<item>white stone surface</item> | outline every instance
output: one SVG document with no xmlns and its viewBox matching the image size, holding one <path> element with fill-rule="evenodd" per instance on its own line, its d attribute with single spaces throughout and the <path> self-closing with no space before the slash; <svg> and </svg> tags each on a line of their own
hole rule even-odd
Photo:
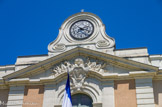
<svg viewBox="0 0 162 107">
<path fill-rule="evenodd" d="M 48 55 L 40 55 L 42 56 L 38 55 L 34 55 L 36 56 L 30 56 L 22 57 L 18 57 L 15 64 L 16 66 L 15 67 L 15 71 L 17 71 L 32 65 L 39 62 L 44 60 L 48 58 Z"/>
<path fill-rule="evenodd" d="M 11 86 L 10 88 L 8 100 L 7 107 L 22 107 L 24 94 L 24 86 Z"/>
<path fill-rule="evenodd" d="M 149 104 L 153 104 L 154 103 L 154 99 L 150 98 L 152 99 L 147 98 L 143 99 L 139 99 L 138 97 L 137 104 L 138 105 Z"/>
<path fill-rule="evenodd" d="M 8 65 L 4 66 L 0 66 L 0 77 L 2 77 L 6 75 L 14 72 L 15 70 L 15 65 Z"/>
<path fill-rule="evenodd" d="M 30 64 L 37 63 L 48 58 L 48 55 L 43 55 L 45 56 L 41 55 L 43 56 L 37 55 L 33 56 L 28 56 L 24 57 L 26 56 L 20 57 L 18 57 L 15 64 L 17 65 L 26 64 Z"/>
<path fill-rule="evenodd" d="M 144 79 L 136 79 L 135 83 L 136 81 L 136 91 L 137 103 L 137 107 L 155 107 L 154 101 L 154 97 L 152 83 L 152 78 L 148 78 Z"/>
<path fill-rule="evenodd" d="M 56 86 L 52 84 L 53 85 L 45 85 L 44 90 L 44 96 L 43 100 L 44 98 L 43 103 L 43 107 L 54 107 L 55 100 L 56 96 L 55 92 L 56 88 L 55 90 Z"/>
<path fill-rule="evenodd" d="M 155 97 L 154 96 L 152 93 L 148 93 L 145 95 L 144 96 L 142 92 L 141 95 L 139 92 L 136 96 L 138 100 L 138 97 L 140 99 L 145 98 L 143 99 L 148 98 L 148 99 L 151 98 L 151 99 Z"/>
<path fill-rule="evenodd" d="M 10 95 L 8 98 L 8 99 L 13 100 L 17 99 L 18 100 L 23 100 L 24 95 Z"/>
<path fill-rule="evenodd" d="M 138 57 L 140 56 L 136 57 L 130 58 L 127 59 L 131 60 L 143 63 L 151 65 L 150 61 L 149 60 L 148 56 L 144 57 Z"/>
<path fill-rule="evenodd" d="M 153 93 L 153 88 L 148 88 L 144 87 L 146 88 L 139 88 L 141 89 L 136 88 L 136 93 Z"/>
<path fill-rule="evenodd" d="M 146 105 L 148 104 L 144 105 L 138 105 L 138 107 L 155 107 L 155 105 L 153 104 Z"/>
<path fill-rule="evenodd" d="M 150 55 L 150 59 L 153 66 L 156 66 L 160 68 L 158 69 L 162 69 L 162 55 Z"/>
<path fill-rule="evenodd" d="M 148 52 L 147 48 L 135 48 L 131 49 L 125 49 L 115 50 L 115 55 L 121 57 L 131 57 L 129 58 L 134 57 L 148 56 Z"/>
<path fill-rule="evenodd" d="M 115 104 L 114 101 L 115 103 L 114 98 L 114 82 L 112 81 L 107 81 L 103 83 L 102 86 L 103 87 L 102 92 L 102 107 L 115 107 Z"/>
</svg>

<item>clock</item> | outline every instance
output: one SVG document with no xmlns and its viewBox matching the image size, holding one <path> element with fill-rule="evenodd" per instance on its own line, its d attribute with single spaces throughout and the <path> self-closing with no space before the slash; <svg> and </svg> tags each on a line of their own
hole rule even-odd
<svg viewBox="0 0 162 107">
<path fill-rule="evenodd" d="M 92 34 L 94 30 L 94 26 L 93 25 L 90 21 L 86 20 L 81 20 L 77 21 L 71 25 L 70 30 L 70 34 L 73 39 L 82 40 L 89 38 Z"/>
</svg>

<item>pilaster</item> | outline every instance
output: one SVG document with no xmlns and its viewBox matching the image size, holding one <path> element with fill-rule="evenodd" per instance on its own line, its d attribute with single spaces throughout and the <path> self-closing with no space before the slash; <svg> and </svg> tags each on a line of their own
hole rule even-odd
<svg viewBox="0 0 162 107">
<path fill-rule="evenodd" d="M 54 107 L 56 99 L 55 101 L 55 85 L 51 84 L 52 85 L 45 85 L 44 94 L 44 96 L 43 100 L 44 98 L 43 103 L 43 107 Z"/>
<path fill-rule="evenodd" d="M 93 107 L 114 107 L 115 106 L 114 103 L 115 105 L 114 100 L 114 81 L 105 81 L 104 83 L 103 81 L 102 87 L 103 85 L 102 93 L 103 91 L 102 98 L 102 105 L 98 106 L 100 105 L 96 105 Z"/>
<path fill-rule="evenodd" d="M 153 89 L 152 82 L 152 78 L 147 78 L 143 79 L 137 79 L 135 80 L 136 84 L 136 93 L 137 103 L 137 107 L 155 107 L 154 98 Z"/>
<path fill-rule="evenodd" d="M 8 100 L 7 107 L 22 107 L 23 103 L 24 91 L 24 86 L 11 86 L 10 88 Z"/>
</svg>

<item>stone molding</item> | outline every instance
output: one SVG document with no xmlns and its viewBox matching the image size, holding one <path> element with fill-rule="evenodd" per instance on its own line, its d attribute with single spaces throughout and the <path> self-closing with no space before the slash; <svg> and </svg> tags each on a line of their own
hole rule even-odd
<svg viewBox="0 0 162 107">
<path fill-rule="evenodd" d="M 102 53 L 104 52 L 99 52 L 87 49 L 81 48 L 76 48 L 66 52 L 53 57 L 51 57 L 34 65 L 32 65 L 28 67 L 15 72 L 4 76 L 3 79 L 3 80 L 7 81 L 9 80 L 17 77 L 26 78 L 29 76 L 31 76 L 31 73 L 37 74 L 38 73 L 44 72 L 49 69 L 56 64 L 64 60 L 67 60 L 80 55 L 85 56 L 89 56 L 94 57 L 98 59 L 105 61 L 103 62 L 109 63 L 115 65 L 119 65 L 127 68 L 131 70 L 131 69 L 135 69 L 140 70 L 144 69 L 148 72 L 144 74 L 150 74 L 149 73 L 158 71 L 158 68 L 153 66 L 137 62 L 128 60 L 126 59 L 115 56 L 108 54 Z M 141 73 L 143 74 L 145 73 Z"/>
<path fill-rule="evenodd" d="M 100 89 L 96 87 L 93 87 L 96 85 L 84 85 L 79 89 L 81 90 L 76 90 L 72 88 L 71 89 L 71 94 L 73 95 L 78 93 L 82 93 L 87 95 L 91 97 L 94 103 L 95 102 L 101 102 L 101 97 L 102 93 Z M 62 102 L 62 101 L 64 94 L 65 85 L 61 86 L 59 88 L 57 99 L 58 97 L 59 104 L 63 103 Z"/>
<path fill-rule="evenodd" d="M 93 103 L 103 102 L 102 101 L 102 85 L 100 84 L 103 84 L 99 81 L 93 78 L 87 78 L 85 81 L 85 82 L 81 88 L 80 86 L 80 90 L 76 90 L 75 88 L 71 87 L 71 94 L 74 95 L 78 93 L 86 94 L 87 95 L 91 97 L 93 101 Z M 66 78 L 65 80 L 57 84 L 56 91 L 57 94 L 55 94 L 55 98 L 57 99 L 55 105 L 57 105 L 62 104 L 62 100 L 64 95 L 65 86 L 66 82 Z"/>
<path fill-rule="evenodd" d="M 102 107 L 102 103 L 93 103 L 93 107 Z"/>
<path fill-rule="evenodd" d="M 53 107 L 62 107 L 62 105 L 56 105 Z"/>
</svg>

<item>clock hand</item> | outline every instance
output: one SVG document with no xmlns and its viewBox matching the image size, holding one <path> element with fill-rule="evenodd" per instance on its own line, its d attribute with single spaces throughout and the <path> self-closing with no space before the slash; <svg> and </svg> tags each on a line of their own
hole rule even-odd
<svg viewBox="0 0 162 107">
<path fill-rule="evenodd" d="M 77 25 L 76 26 L 80 29 L 82 28 Z"/>
<path fill-rule="evenodd" d="M 85 28 L 89 27 L 87 26 L 86 26 L 81 29 L 84 30 L 85 30 L 89 32 L 89 30 Z"/>
<path fill-rule="evenodd" d="M 86 29 L 82 29 L 88 31 L 88 32 L 90 31 Z"/>
<path fill-rule="evenodd" d="M 81 29 L 81 33 L 85 35 L 86 36 L 88 36 L 87 33 L 86 33 L 82 30 Z"/>
<path fill-rule="evenodd" d="M 89 30 L 87 29 L 81 28 L 81 30 L 89 32 Z"/>
<path fill-rule="evenodd" d="M 79 25 L 75 25 L 79 28 L 77 33 L 81 31 L 85 31 L 85 30 L 89 32 L 89 30 L 85 29 L 87 26 L 83 27 L 84 28 L 77 26 Z M 84 33 L 86 36 L 88 35 L 84 32 Z"/>
<path fill-rule="evenodd" d="M 78 29 L 77 33 L 81 31 L 81 33 L 84 29 L 76 25 L 79 29 Z"/>
<path fill-rule="evenodd" d="M 78 26 L 79 25 L 75 25 L 81 30 L 85 30 L 83 26 L 83 28 Z"/>
<path fill-rule="evenodd" d="M 89 26 L 85 26 L 82 28 L 87 28 Z"/>
</svg>

